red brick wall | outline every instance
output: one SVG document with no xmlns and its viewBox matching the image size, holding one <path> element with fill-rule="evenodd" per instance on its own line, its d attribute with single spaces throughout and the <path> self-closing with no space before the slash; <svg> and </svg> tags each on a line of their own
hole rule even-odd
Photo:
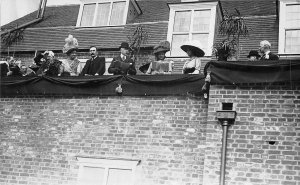
<svg viewBox="0 0 300 185">
<path fill-rule="evenodd" d="M 221 102 L 233 103 L 233 109 L 237 111 L 237 119 L 233 126 L 229 127 L 228 142 L 226 180 L 228 185 L 300 185 L 300 118 L 300 85 L 280 84 L 275 85 L 261 84 L 246 84 L 238 86 L 221 86 L 215 85 L 211 87 L 208 111 L 207 132 L 206 136 L 207 148 L 205 157 L 204 178 L 204 184 L 211 185 L 217 185 L 219 181 L 222 129 L 216 118 L 216 111 L 221 109 Z"/>
<path fill-rule="evenodd" d="M 76 184 L 78 172 L 78 164 L 75 156 L 107 157 L 131 159 L 137 159 L 141 160 L 140 168 L 137 172 L 138 184 L 168 184 L 173 185 L 190 184 L 201 184 L 203 179 L 204 149 L 205 148 L 207 103 L 203 100 L 180 97 L 90 97 L 71 98 L 53 97 L 46 98 L 39 97 L 21 97 L 17 98 L 0 98 L 0 105 L 0 184 L 56 185 L 61 184 Z"/>
</svg>

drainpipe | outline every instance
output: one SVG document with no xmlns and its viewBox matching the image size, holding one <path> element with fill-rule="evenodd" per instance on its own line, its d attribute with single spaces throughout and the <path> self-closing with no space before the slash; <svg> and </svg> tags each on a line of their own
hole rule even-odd
<svg viewBox="0 0 300 185">
<path fill-rule="evenodd" d="M 220 177 L 220 185 L 225 185 L 225 180 L 226 162 L 227 143 L 228 131 L 228 129 L 230 125 L 234 123 L 236 116 L 236 111 L 226 110 L 220 110 L 222 111 L 217 111 L 217 118 L 219 121 L 222 127 L 223 132 L 222 137 L 222 141 L 221 158 Z"/>
<path fill-rule="evenodd" d="M 39 22 L 43 19 L 44 14 L 47 2 L 47 0 L 41 0 L 36 19 L 35 19 L 31 21 L 21 25 L 15 28 L 13 28 L 9 30 L 0 33 L 1 36 L 13 31 L 24 28 L 32 24 Z"/>
</svg>

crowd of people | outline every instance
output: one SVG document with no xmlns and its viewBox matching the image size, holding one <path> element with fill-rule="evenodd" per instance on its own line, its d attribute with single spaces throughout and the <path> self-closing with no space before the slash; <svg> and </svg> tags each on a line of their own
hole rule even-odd
<svg viewBox="0 0 300 185">
<path fill-rule="evenodd" d="M 5 62 L 1 62 L 1 77 L 8 76 L 41 76 L 45 75 L 52 76 L 99 76 L 104 74 L 106 70 L 105 65 L 105 58 L 98 55 L 98 48 L 95 46 L 90 46 L 89 51 L 91 58 L 87 60 L 84 66 L 80 65 L 80 62 L 77 57 L 78 47 L 78 40 L 71 35 L 69 35 L 65 40 L 65 44 L 62 51 L 66 54 L 66 59 L 62 60 L 58 60 L 53 52 L 51 51 L 40 52 L 35 55 L 33 64 L 29 66 L 22 65 L 21 60 L 16 60 L 12 57 L 7 57 Z M 148 75 L 165 74 L 171 74 L 174 67 L 174 61 L 166 60 L 166 52 L 170 51 L 170 43 L 167 41 L 161 41 L 158 45 L 153 48 L 153 53 L 155 56 L 155 60 L 141 67 L 140 70 Z M 108 73 L 115 75 L 134 75 L 137 73 L 135 64 L 135 60 L 133 55 L 132 50 L 127 42 L 122 42 L 119 48 L 121 54 L 113 59 L 108 69 Z M 185 62 L 182 69 L 183 74 L 201 74 L 201 59 L 205 54 L 199 41 L 188 41 L 181 46 L 181 49 L 186 52 L 189 58 Z M 260 42 L 260 46 L 259 50 L 251 50 L 248 56 L 249 61 L 266 60 L 277 60 L 280 58 L 270 51 L 271 43 L 265 40 Z"/>
</svg>

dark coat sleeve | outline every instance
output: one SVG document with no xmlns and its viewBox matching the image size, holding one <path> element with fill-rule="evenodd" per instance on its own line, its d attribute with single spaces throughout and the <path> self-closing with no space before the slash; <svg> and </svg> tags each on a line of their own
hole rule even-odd
<svg viewBox="0 0 300 185">
<path fill-rule="evenodd" d="M 87 70 L 88 70 L 90 64 L 90 60 L 87 60 L 86 63 L 79 76 L 85 76 L 83 75 L 87 74 Z"/>
<path fill-rule="evenodd" d="M 279 60 L 279 59 L 278 55 L 274 54 L 275 53 L 270 53 L 269 56 L 269 60 Z"/>
<path fill-rule="evenodd" d="M 132 64 L 128 70 L 128 74 L 132 75 L 136 75 L 137 72 L 135 66 L 135 60 L 134 62 L 131 58 L 130 61 L 131 59 L 130 63 L 132 63 Z"/>
<path fill-rule="evenodd" d="M 117 67 L 116 69 L 115 63 L 118 59 L 117 58 L 113 58 L 113 59 L 108 69 L 108 73 L 111 73 L 109 74 L 114 73 L 112 74 L 117 74 L 119 69 Z"/>
<path fill-rule="evenodd" d="M 103 75 L 104 74 L 106 69 L 105 66 L 105 58 L 103 57 L 99 57 L 99 62 L 98 60 L 99 63 L 98 68 L 96 72 L 97 73 L 99 74 L 97 75 Z"/>
</svg>

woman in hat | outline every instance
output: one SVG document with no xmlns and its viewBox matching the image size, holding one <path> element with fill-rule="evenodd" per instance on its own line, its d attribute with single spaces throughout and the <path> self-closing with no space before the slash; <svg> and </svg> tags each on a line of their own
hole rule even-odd
<svg viewBox="0 0 300 185">
<path fill-rule="evenodd" d="M 260 56 L 261 57 L 258 52 L 259 51 L 253 50 L 252 49 L 249 53 L 249 55 L 247 57 L 249 61 L 256 61 L 260 60 Z"/>
<path fill-rule="evenodd" d="M 155 46 L 154 49 L 155 61 L 150 63 L 149 67 L 146 73 L 147 74 L 171 74 L 173 67 L 173 61 L 164 61 L 166 52 L 170 51 L 170 43 L 167 41 L 162 41 L 158 44 L 160 45 Z"/>
<path fill-rule="evenodd" d="M 196 41 L 189 41 L 183 45 L 182 44 L 181 49 L 186 52 L 189 57 L 189 59 L 184 63 L 183 70 L 183 74 L 198 74 L 200 73 L 201 63 L 201 59 L 198 57 L 203 57 L 205 53 L 204 52 L 201 48 L 202 48 L 200 42 Z"/>
<path fill-rule="evenodd" d="M 80 73 L 82 69 L 80 62 L 77 58 L 78 44 L 77 39 L 75 38 L 71 35 L 69 35 L 68 38 L 65 39 L 66 44 L 64 45 L 63 52 L 67 54 L 67 59 L 62 61 L 61 77 L 62 76 L 78 76 Z"/>
</svg>

